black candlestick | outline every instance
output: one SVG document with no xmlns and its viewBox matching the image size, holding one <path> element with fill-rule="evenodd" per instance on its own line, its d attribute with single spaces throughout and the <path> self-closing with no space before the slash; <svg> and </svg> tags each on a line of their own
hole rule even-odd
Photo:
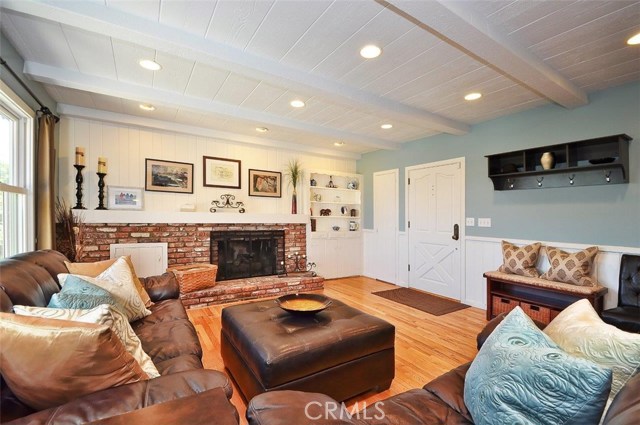
<svg viewBox="0 0 640 425">
<path fill-rule="evenodd" d="M 98 198 L 99 200 L 99 204 L 96 210 L 107 210 L 107 209 L 104 205 L 104 186 L 105 188 L 104 177 L 108 174 L 98 172 L 97 174 L 99 178 L 98 186 L 99 188 Z"/>
<path fill-rule="evenodd" d="M 77 172 L 75 180 L 76 182 L 76 204 L 72 209 L 86 209 L 82 203 L 82 196 L 83 198 L 82 190 L 83 178 L 82 174 L 82 170 L 86 167 L 83 165 L 74 164 L 74 168 L 76 168 Z"/>
</svg>

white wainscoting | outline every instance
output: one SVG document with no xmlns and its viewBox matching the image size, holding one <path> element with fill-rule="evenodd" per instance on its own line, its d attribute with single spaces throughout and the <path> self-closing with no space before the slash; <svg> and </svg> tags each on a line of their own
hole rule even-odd
<svg viewBox="0 0 640 425">
<path fill-rule="evenodd" d="M 464 302 L 479 308 L 486 309 L 486 281 L 482 276 L 485 271 L 497 269 L 502 262 L 501 238 L 475 237 L 466 237 L 465 243 L 466 251 L 466 292 Z M 604 308 L 612 308 L 617 305 L 619 272 L 621 255 L 625 253 L 634 254 L 640 254 L 640 248 L 613 246 L 598 246 L 599 252 L 596 258 L 594 274 L 601 285 L 606 287 L 610 290 L 605 297 Z M 551 246 L 559 248 L 568 252 L 575 252 L 592 245 L 546 241 L 538 241 L 514 239 L 507 239 L 511 242 L 519 246 L 537 242 L 541 242 L 543 246 L 537 266 L 539 271 L 544 272 L 549 268 L 549 264 L 544 247 Z"/>
<path fill-rule="evenodd" d="M 465 278 L 461 301 L 475 307 L 486 309 L 486 282 L 483 276 L 484 272 L 497 269 L 502 263 L 501 238 L 480 237 L 466 236 L 465 241 L 465 267 L 464 274 Z M 634 247 L 608 246 L 598 246 L 599 252 L 596 260 L 594 273 L 601 285 L 605 286 L 610 289 L 605 298 L 605 308 L 612 308 L 617 305 L 620 258 L 623 253 L 640 255 L 640 248 Z M 378 264 L 376 253 L 379 245 L 385 243 L 377 239 L 377 233 L 373 230 L 363 230 L 364 256 L 364 276 L 376 278 Z M 519 246 L 537 242 L 541 242 L 543 246 L 537 267 L 542 273 L 548 269 L 549 265 L 544 247 L 553 246 L 569 252 L 578 251 L 592 245 L 559 242 L 555 241 L 535 241 L 509 238 L 509 241 Z M 398 232 L 398 248 L 397 281 L 393 283 L 400 286 L 408 286 L 408 247 L 407 232 Z"/>
</svg>

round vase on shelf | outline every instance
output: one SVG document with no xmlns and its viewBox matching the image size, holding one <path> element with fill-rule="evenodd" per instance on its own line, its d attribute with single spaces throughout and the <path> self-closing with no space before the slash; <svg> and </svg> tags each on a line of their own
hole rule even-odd
<svg viewBox="0 0 640 425">
<path fill-rule="evenodd" d="M 543 169 L 546 170 L 553 169 L 555 165 L 555 158 L 553 153 L 551 152 L 544 152 L 541 157 L 540 161 L 540 165 L 541 163 Z"/>
</svg>

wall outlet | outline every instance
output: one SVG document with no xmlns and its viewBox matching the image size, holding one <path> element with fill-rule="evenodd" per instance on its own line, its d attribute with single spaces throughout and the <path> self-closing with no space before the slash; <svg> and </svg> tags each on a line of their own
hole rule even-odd
<svg viewBox="0 0 640 425">
<path fill-rule="evenodd" d="M 491 218 L 478 218 L 478 226 L 481 227 L 491 227 Z"/>
<path fill-rule="evenodd" d="M 466 226 L 471 227 L 475 226 L 475 218 L 471 217 L 467 217 L 466 220 Z"/>
</svg>

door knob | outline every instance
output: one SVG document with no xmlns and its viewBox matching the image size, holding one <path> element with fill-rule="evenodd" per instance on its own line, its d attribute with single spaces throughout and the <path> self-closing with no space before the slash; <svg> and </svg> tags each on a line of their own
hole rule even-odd
<svg viewBox="0 0 640 425">
<path fill-rule="evenodd" d="M 458 240 L 459 238 L 459 226 L 458 224 L 454 224 L 453 229 L 453 234 L 452 239 L 454 240 Z"/>
</svg>

